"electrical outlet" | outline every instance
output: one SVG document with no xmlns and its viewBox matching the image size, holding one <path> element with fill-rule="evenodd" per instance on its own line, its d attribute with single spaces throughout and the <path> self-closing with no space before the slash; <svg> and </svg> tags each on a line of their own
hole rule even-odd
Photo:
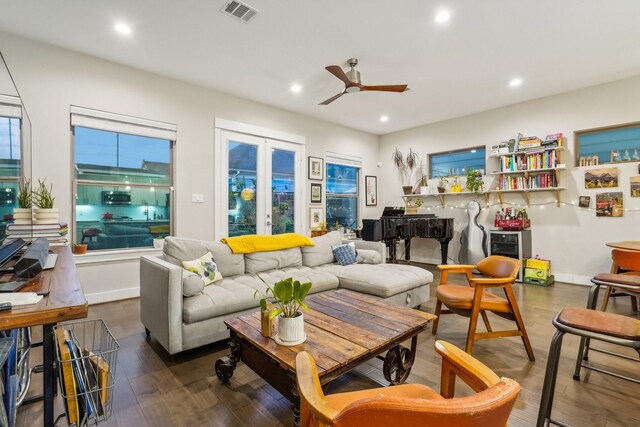
<svg viewBox="0 0 640 427">
<path fill-rule="evenodd" d="M 204 203 L 204 194 L 197 193 L 193 193 L 192 196 L 192 203 Z"/>
</svg>

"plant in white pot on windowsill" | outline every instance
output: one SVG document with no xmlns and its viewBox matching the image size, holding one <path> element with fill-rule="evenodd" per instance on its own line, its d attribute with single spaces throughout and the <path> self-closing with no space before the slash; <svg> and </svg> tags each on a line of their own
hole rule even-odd
<svg viewBox="0 0 640 427">
<path fill-rule="evenodd" d="M 32 224 L 33 220 L 33 197 L 30 179 L 24 179 L 22 184 L 20 184 L 17 196 L 18 207 L 13 209 L 14 224 Z"/>
<path fill-rule="evenodd" d="M 55 199 L 52 194 L 52 183 L 48 188 L 46 185 L 46 179 L 44 180 L 38 180 L 38 188 L 33 190 L 33 195 L 34 201 L 37 206 L 34 210 L 35 212 L 35 224 L 57 224 L 59 221 L 59 216 L 58 209 L 53 207 Z"/>
<path fill-rule="evenodd" d="M 301 308 L 308 311 L 308 307 L 304 301 L 308 293 L 312 286 L 310 282 L 302 283 L 290 277 L 276 283 L 271 287 L 267 284 L 267 289 L 264 293 L 258 290 L 254 291 L 254 298 L 258 293 L 262 296 L 260 303 L 261 310 L 267 310 L 268 304 L 267 298 L 270 292 L 273 296 L 273 301 L 276 307 L 269 314 L 269 319 L 273 319 L 277 316 L 278 321 L 277 328 L 277 333 L 274 339 L 278 344 L 288 346 L 298 345 L 306 340 L 306 336 L 304 332 L 304 319 L 303 314 L 300 310 Z"/>
</svg>

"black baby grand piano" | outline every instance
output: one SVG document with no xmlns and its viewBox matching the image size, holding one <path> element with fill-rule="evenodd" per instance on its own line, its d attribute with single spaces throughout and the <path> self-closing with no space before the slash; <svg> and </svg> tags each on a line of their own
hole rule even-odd
<svg viewBox="0 0 640 427">
<path fill-rule="evenodd" d="M 424 238 L 432 238 L 438 240 L 441 245 L 442 264 L 447 264 L 448 252 L 448 245 L 453 236 L 454 229 L 453 218 L 439 218 L 432 214 L 404 215 L 404 208 L 385 207 L 381 219 L 363 219 L 362 240 L 375 241 L 384 241 L 388 250 L 388 262 L 397 262 L 396 249 L 397 243 L 400 239 L 404 240 L 405 252 L 405 260 L 410 261 L 410 250 L 411 238 L 415 237 Z"/>
</svg>

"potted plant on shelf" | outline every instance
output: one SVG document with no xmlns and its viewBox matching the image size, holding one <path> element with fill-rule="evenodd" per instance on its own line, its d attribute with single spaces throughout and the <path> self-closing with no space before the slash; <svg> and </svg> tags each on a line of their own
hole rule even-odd
<svg viewBox="0 0 640 427">
<path fill-rule="evenodd" d="M 484 190 L 484 183 L 481 171 L 474 169 L 467 170 L 466 186 L 467 190 L 476 194 L 482 193 Z"/>
<path fill-rule="evenodd" d="M 274 339 L 278 344 L 288 346 L 298 345 L 306 340 L 306 336 L 304 332 L 304 320 L 303 313 L 299 310 L 302 308 L 308 311 L 308 307 L 304 301 L 308 293 L 312 286 L 310 282 L 302 283 L 290 277 L 276 283 L 271 288 L 268 284 L 264 293 L 259 290 L 254 291 L 254 298 L 259 294 L 261 295 L 260 304 L 261 310 L 264 312 L 268 310 L 268 294 L 272 294 L 276 308 L 270 311 L 268 315 L 268 319 L 278 318 L 277 333 Z"/>
<path fill-rule="evenodd" d="M 55 199 L 52 195 L 52 183 L 48 188 L 46 185 L 46 179 L 44 180 L 38 180 L 38 188 L 33 191 L 33 198 L 35 203 L 38 207 L 35 210 L 35 224 L 57 224 L 59 219 L 58 209 L 53 207 Z"/>
<path fill-rule="evenodd" d="M 437 186 L 438 193 L 444 193 L 446 189 L 445 186 L 446 183 L 447 185 L 447 181 L 445 177 L 441 176 L 439 178 L 438 188 Z"/>
<path fill-rule="evenodd" d="M 397 170 L 402 186 L 405 195 L 411 194 L 413 190 L 413 186 L 411 185 L 413 173 L 417 166 L 419 157 L 417 153 L 410 149 L 406 156 L 396 147 L 392 155 L 392 160 Z"/>
<path fill-rule="evenodd" d="M 13 209 L 13 215 L 15 224 L 31 224 L 33 221 L 33 197 L 30 179 L 24 179 L 23 184 L 19 184 L 19 189 L 17 197 L 18 207 Z"/>
</svg>

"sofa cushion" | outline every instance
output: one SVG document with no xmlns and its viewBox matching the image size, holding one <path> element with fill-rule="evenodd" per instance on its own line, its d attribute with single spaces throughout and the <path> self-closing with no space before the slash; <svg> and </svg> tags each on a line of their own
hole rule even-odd
<svg viewBox="0 0 640 427">
<path fill-rule="evenodd" d="M 244 274 L 245 266 L 243 254 L 233 254 L 227 245 L 222 243 L 180 238 L 167 236 L 163 247 L 164 259 L 169 262 L 176 265 L 182 266 L 182 261 L 195 259 L 210 252 L 218 265 L 220 273 L 225 277 Z"/>
<path fill-rule="evenodd" d="M 313 239 L 316 245 L 311 247 L 303 247 L 301 248 L 303 260 L 302 264 L 309 267 L 314 267 L 335 262 L 334 256 L 332 251 L 332 247 L 342 244 L 342 235 L 337 231 L 333 231 L 322 236 L 314 237 Z"/>
<path fill-rule="evenodd" d="M 280 280 L 291 277 L 302 282 L 313 282 L 310 294 L 338 288 L 338 280 L 336 276 L 322 270 L 301 266 L 259 273 L 260 278 L 256 275 L 243 275 L 231 278 L 226 278 L 209 286 L 203 288 L 202 293 L 183 299 L 183 321 L 188 324 L 253 308 L 257 308 L 259 304 L 259 295 L 254 299 L 254 293 L 257 289 L 264 293 L 266 289 L 265 281 L 271 286 Z"/>
<path fill-rule="evenodd" d="M 380 264 L 382 261 L 382 256 L 379 251 L 374 250 L 362 249 L 357 250 L 357 262 L 367 264 Z"/>
<path fill-rule="evenodd" d="M 182 284 L 183 288 L 183 296 L 190 297 L 201 293 L 205 286 L 204 281 L 201 276 L 194 273 L 189 272 L 185 272 L 183 276 Z"/>
<path fill-rule="evenodd" d="M 223 277 L 219 271 L 218 267 L 211 253 L 209 252 L 197 259 L 189 261 L 183 261 L 183 267 L 190 272 L 198 275 L 202 278 L 204 285 L 208 285 L 214 282 L 221 280 Z"/>
<path fill-rule="evenodd" d="M 282 250 L 250 253 L 244 255 L 245 265 L 245 272 L 249 274 L 262 272 L 302 265 L 302 255 L 299 247 Z"/>
<path fill-rule="evenodd" d="M 340 287 L 359 292 L 386 298 L 411 289 L 415 288 L 433 281 L 433 277 L 432 273 L 424 269 L 413 266 L 393 264 L 354 264 L 343 266 L 336 264 L 332 264 L 322 266 L 317 268 L 335 275 L 339 278 Z"/>
</svg>

